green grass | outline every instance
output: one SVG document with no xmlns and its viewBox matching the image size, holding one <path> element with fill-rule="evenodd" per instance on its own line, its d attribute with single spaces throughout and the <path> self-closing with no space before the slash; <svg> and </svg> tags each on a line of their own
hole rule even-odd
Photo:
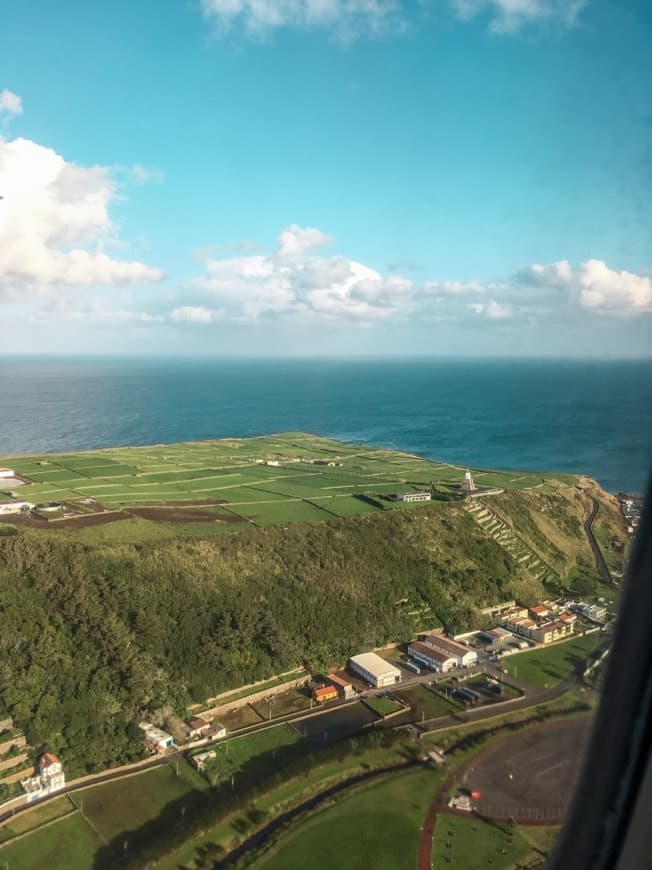
<svg viewBox="0 0 652 870">
<path fill-rule="evenodd" d="M 258 526 L 295 522 L 322 522 L 333 518 L 372 513 L 379 509 L 354 496 L 368 492 L 379 494 L 428 487 L 434 479 L 459 481 L 463 472 L 457 467 L 375 447 L 352 445 L 304 433 L 287 433 L 259 438 L 114 449 L 48 456 L 46 465 L 38 465 L 39 457 L 0 458 L 0 462 L 37 481 L 21 488 L 21 497 L 33 501 L 69 501 L 84 496 L 94 497 L 108 507 L 117 508 L 177 501 L 190 503 L 207 499 L 227 499 L 242 516 L 252 517 Z M 157 532 L 133 519 L 108 530 L 85 529 L 71 532 L 88 541 L 136 541 L 176 536 L 221 534 L 223 526 L 173 525 Z M 494 471 L 477 471 L 482 482 L 514 488 L 528 487 L 544 478 L 540 475 Z M 287 457 L 335 460 L 338 464 L 334 467 L 287 461 Z M 401 510 L 424 506 L 386 503 L 382 506 Z M 277 457 L 282 465 L 273 468 L 258 462 Z M 553 484 L 562 481 L 564 475 L 542 476 Z"/>
<path fill-rule="evenodd" d="M 449 867 L 453 870 L 484 870 L 489 867 L 498 868 L 513 867 L 529 853 L 530 847 L 526 841 L 516 830 L 512 832 L 507 824 L 494 824 L 475 817 L 464 817 L 443 813 L 437 818 L 433 848 L 433 867 L 440 868 Z M 451 858 L 450 863 L 446 863 L 446 858 Z"/>
<path fill-rule="evenodd" d="M 447 715 L 460 709 L 456 703 L 422 685 L 396 692 L 397 696 L 409 703 L 414 711 L 417 721 L 427 720 Z"/>
<path fill-rule="evenodd" d="M 210 706 L 216 706 L 219 704 L 227 705 L 237 700 L 262 691 L 266 691 L 270 689 L 299 678 L 303 676 L 307 676 L 306 672 L 303 669 L 282 675 L 279 675 L 263 682 L 250 685 L 243 689 L 236 690 L 223 694 L 217 699 L 212 699 L 210 704 L 199 707 L 193 708 L 193 713 L 198 713 Z"/>
<path fill-rule="evenodd" d="M 501 660 L 504 667 L 510 675 L 524 682 L 539 686 L 554 686 L 571 673 L 576 667 L 582 663 L 595 648 L 599 642 L 600 634 L 591 634 L 577 637 L 571 640 L 547 648 L 543 648 L 529 652 L 506 657 Z"/>
<path fill-rule="evenodd" d="M 179 764 L 179 777 L 176 772 L 176 766 L 167 765 L 136 775 L 95 787 L 81 790 L 71 795 L 74 804 L 83 810 L 83 815 L 89 819 L 93 827 L 109 842 L 118 835 L 137 828 L 158 816 L 167 803 L 181 798 L 192 790 L 202 789 L 206 787 L 205 783 L 186 762 L 182 760 Z"/>
<path fill-rule="evenodd" d="M 396 712 L 402 709 L 401 705 L 392 699 L 387 697 L 372 696 L 364 700 L 365 705 L 375 712 L 380 716 L 385 716 Z"/>
<path fill-rule="evenodd" d="M 66 815 L 75 809 L 68 797 L 65 796 L 55 800 L 33 808 L 29 811 L 19 815 L 0 828 L 0 843 L 19 835 L 35 829 L 48 822 Z M 2 867 L 2 854 L 0 850 L 0 867 Z"/>
<path fill-rule="evenodd" d="M 75 813 L 47 827 L 35 831 L 28 836 L 0 847 L 0 868 L 11 870 L 35 870 L 35 868 L 48 868 L 48 870 L 69 870 L 92 867 L 95 853 L 102 845 L 101 840 L 79 813 Z"/>
<path fill-rule="evenodd" d="M 392 776 L 339 801 L 334 805 L 319 812 L 292 830 L 267 854 L 258 859 L 252 866 L 259 870 L 303 870 L 307 867 L 337 868 L 343 870 L 415 870 L 421 825 L 439 784 L 441 775 L 429 769 L 420 769 Z"/>
<path fill-rule="evenodd" d="M 260 778 L 280 767 L 287 761 L 304 751 L 307 745 L 304 739 L 292 728 L 286 724 L 281 725 L 248 735 L 221 742 L 215 746 L 218 757 L 205 766 L 205 775 L 211 784 L 217 784 L 228 781 L 233 777 L 239 781 L 241 778 L 247 781 Z"/>
</svg>

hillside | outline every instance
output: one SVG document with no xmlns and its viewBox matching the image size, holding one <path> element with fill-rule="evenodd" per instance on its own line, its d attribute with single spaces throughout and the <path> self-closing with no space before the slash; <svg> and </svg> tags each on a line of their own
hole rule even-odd
<svg viewBox="0 0 652 870">
<path fill-rule="evenodd" d="M 50 534 L 21 527 L 20 534 L 0 537 L 0 713 L 9 713 L 34 748 L 48 747 L 62 753 L 72 773 L 134 758 L 142 750 L 135 723 L 146 714 L 183 712 L 187 704 L 306 662 L 315 667 L 343 661 L 352 653 L 413 637 L 418 630 L 441 624 L 454 632 L 479 622 L 478 608 L 512 597 L 531 603 L 546 595 L 543 583 L 480 526 L 461 502 L 445 500 L 316 523 L 295 522 L 259 528 L 247 523 L 239 534 L 124 542 L 84 542 L 71 533 Z M 562 580 L 593 559 L 580 523 L 587 495 L 561 482 L 526 491 L 514 490 L 487 498 L 487 504 L 510 520 L 526 544 L 548 560 Z M 591 483 L 609 521 L 616 523 L 610 499 Z"/>
</svg>

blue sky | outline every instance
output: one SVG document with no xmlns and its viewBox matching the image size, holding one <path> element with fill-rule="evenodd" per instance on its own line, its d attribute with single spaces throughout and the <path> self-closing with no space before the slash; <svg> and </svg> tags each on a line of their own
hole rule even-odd
<svg viewBox="0 0 652 870">
<path fill-rule="evenodd" d="M 244 354 L 649 355 L 652 319 L 652 63 L 649 50 L 652 16 L 646 2 L 523 0 L 190 0 L 92 4 L 64 0 L 60 3 L 12 4 L 3 11 L 3 51 L 0 66 L 0 300 L 5 322 L 4 351 Z"/>
</svg>

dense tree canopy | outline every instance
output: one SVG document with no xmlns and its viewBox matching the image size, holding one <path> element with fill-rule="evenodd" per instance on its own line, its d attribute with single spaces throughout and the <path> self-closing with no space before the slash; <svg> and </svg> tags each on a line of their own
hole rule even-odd
<svg viewBox="0 0 652 870">
<path fill-rule="evenodd" d="M 170 707 L 181 714 L 188 703 L 308 661 L 316 666 L 345 661 L 350 654 L 394 640 L 409 639 L 412 629 L 403 599 L 428 604 L 448 629 L 458 630 L 473 620 L 474 608 L 516 595 L 536 594 L 531 579 L 525 578 L 505 551 L 483 533 L 461 508 L 433 504 L 413 511 L 400 511 L 312 525 L 296 524 L 204 539 L 182 539 L 138 545 L 116 544 L 83 545 L 64 535 L 27 533 L 0 539 L 0 710 L 9 713 L 34 747 L 48 746 L 62 752 L 73 768 L 95 769 L 132 758 L 141 749 L 134 723 L 152 711 Z"/>
</svg>

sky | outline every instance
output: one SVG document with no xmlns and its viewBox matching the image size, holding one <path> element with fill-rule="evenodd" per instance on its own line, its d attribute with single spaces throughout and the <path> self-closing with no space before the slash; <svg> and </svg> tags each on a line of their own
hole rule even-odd
<svg viewBox="0 0 652 870">
<path fill-rule="evenodd" d="M 250 356 L 466 356 L 641 357 L 652 351 L 652 10 L 646 0 L 288 0 L 115 0 L 107 2 L 5 3 L 0 73 L 0 311 L 3 317 L 2 352 Z"/>
</svg>

